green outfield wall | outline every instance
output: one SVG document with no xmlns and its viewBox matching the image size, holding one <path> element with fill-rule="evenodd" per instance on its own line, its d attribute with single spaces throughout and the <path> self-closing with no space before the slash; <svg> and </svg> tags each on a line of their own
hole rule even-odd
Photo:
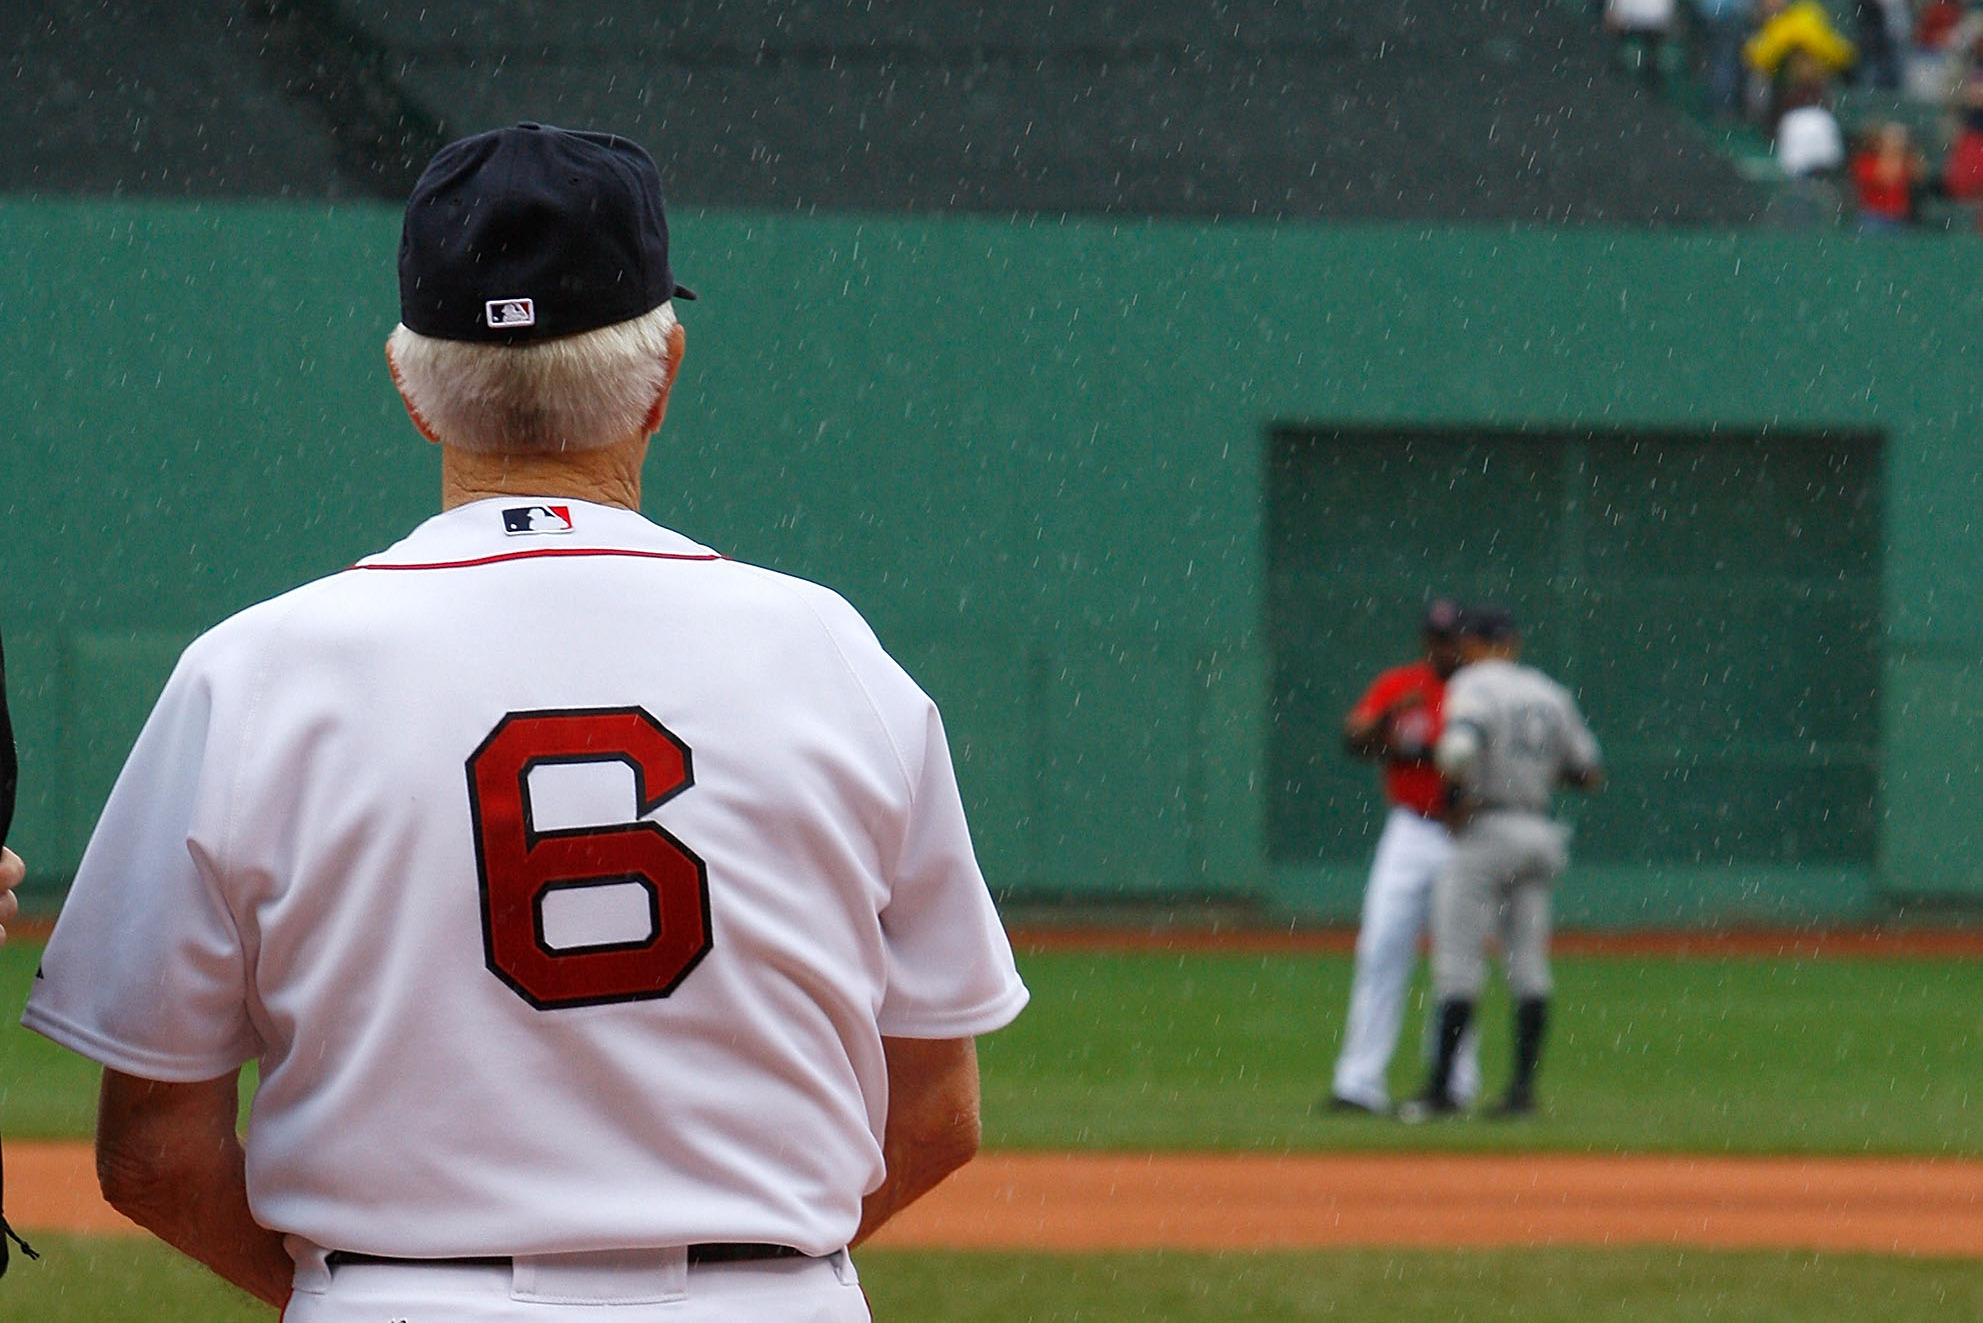
<svg viewBox="0 0 1983 1323">
<path fill-rule="evenodd" d="M 1410 652 L 1413 603 L 1435 588 L 1507 596 L 1534 623 L 1534 656 L 1577 683 L 1620 772 L 1605 798 L 1578 808 L 1583 854 L 1561 891 L 1567 921 L 1602 925 L 1861 920 L 1983 902 L 1974 841 L 1983 787 L 1983 244 L 1962 235 L 1906 239 L 690 213 L 677 219 L 678 270 L 696 289 L 685 374 L 647 472 L 647 512 L 731 554 L 840 587 L 943 705 L 987 876 L 1006 896 L 1085 899 L 1244 898 L 1306 920 L 1352 917 L 1377 820 L 1371 778 L 1332 748 L 1334 720 L 1370 672 Z M 379 349 L 394 320 L 395 212 L 369 207 L 28 203 L 0 203 L 0 512 L 0 612 L 23 760 L 18 845 L 45 886 L 72 871 L 118 765 L 180 646 L 225 613 L 377 549 L 434 508 L 438 461 L 400 414 Z"/>
</svg>

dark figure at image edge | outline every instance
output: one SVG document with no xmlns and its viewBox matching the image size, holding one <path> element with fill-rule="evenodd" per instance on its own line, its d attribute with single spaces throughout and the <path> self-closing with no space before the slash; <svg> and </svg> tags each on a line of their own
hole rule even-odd
<svg viewBox="0 0 1983 1323">
<path fill-rule="evenodd" d="M 4 644 L 0 644 L 0 848 L 4 848 L 14 814 L 18 787 L 18 762 L 6 692 Z M 13 1230 L 4 1215 L 4 1149 L 0 1146 L 0 1277 L 7 1273 L 11 1259 L 10 1242 L 17 1245 L 29 1259 L 39 1259 L 37 1252 Z M 5 896 L 7 912 L 10 916 L 15 905 L 12 888 L 0 882 L 0 896 Z"/>
</svg>

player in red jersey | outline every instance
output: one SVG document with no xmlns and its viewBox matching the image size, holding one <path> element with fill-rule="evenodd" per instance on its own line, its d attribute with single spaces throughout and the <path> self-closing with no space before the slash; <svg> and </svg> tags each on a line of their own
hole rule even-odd
<svg viewBox="0 0 1983 1323">
<path fill-rule="evenodd" d="M 1363 903 L 1348 1016 L 1327 1104 L 1330 1110 L 1388 1114 L 1390 1105 L 1386 1077 L 1403 1017 L 1407 993 L 1421 938 L 1428 926 L 1433 882 L 1451 854 L 1452 840 L 1444 822 L 1446 784 L 1430 757 L 1439 736 L 1445 682 L 1459 666 L 1459 605 L 1442 597 L 1428 604 L 1422 624 L 1423 657 L 1380 674 L 1344 719 L 1345 748 L 1355 757 L 1382 761 L 1385 793 L 1391 806 L 1375 855 Z M 1456 1096 L 1472 1097 L 1480 1076 L 1472 1038 L 1468 1040 L 1455 1064 L 1452 1088 Z"/>
</svg>

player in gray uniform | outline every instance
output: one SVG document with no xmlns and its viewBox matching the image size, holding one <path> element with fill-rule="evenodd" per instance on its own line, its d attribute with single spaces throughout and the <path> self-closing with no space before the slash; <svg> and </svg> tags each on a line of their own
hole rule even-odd
<svg viewBox="0 0 1983 1323">
<path fill-rule="evenodd" d="M 1535 1111 L 1533 1077 L 1540 1057 L 1552 984 L 1548 962 L 1551 886 L 1567 864 L 1567 830 L 1550 817 L 1554 792 L 1560 784 L 1594 790 L 1602 779 L 1600 748 L 1567 690 L 1534 668 L 1519 664 L 1520 639 L 1508 614 L 1496 606 L 1470 607 L 1462 623 L 1463 666 L 1447 690 L 1444 729 L 1435 749 L 1435 762 L 1455 788 L 1454 854 L 1435 888 L 1432 922 L 1434 992 L 1439 1000 L 1439 1049 L 1424 1096 L 1400 1113 L 1411 1120 L 1457 1111 L 1451 1088 L 1453 1062 L 1486 981 L 1485 945 L 1498 920 L 1508 982 L 1516 1004 L 1512 1082 L 1494 1115 L 1517 1116 Z"/>
</svg>

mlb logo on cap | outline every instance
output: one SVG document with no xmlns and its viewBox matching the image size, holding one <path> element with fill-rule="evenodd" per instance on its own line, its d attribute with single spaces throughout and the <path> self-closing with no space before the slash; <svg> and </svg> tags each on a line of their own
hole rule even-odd
<svg viewBox="0 0 1983 1323">
<path fill-rule="evenodd" d="M 533 300 L 525 298 L 490 300 L 485 305 L 486 321 L 490 328 L 516 328 L 534 326 L 536 319 Z"/>
<path fill-rule="evenodd" d="M 573 525 L 568 506 L 533 505 L 535 506 L 506 508 L 501 512 L 506 535 L 517 535 L 537 533 L 571 533 Z"/>
</svg>

